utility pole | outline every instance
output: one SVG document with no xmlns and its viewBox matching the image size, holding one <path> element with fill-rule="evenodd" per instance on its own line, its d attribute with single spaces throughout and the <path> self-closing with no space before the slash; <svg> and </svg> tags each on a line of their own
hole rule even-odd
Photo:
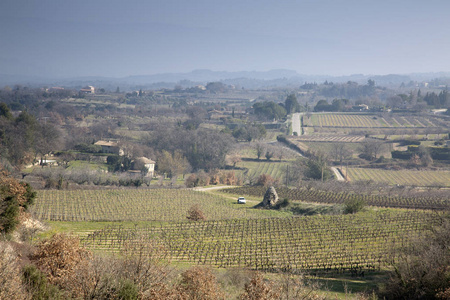
<svg viewBox="0 0 450 300">
<path fill-rule="evenodd" d="M 288 188 L 289 182 L 289 165 L 287 165 L 286 174 L 286 185 Z"/>
<path fill-rule="evenodd" d="M 324 171 L 324 167 L 322 164 L 321 173 L 321 180 L 323 183 Z"/>
</svg>

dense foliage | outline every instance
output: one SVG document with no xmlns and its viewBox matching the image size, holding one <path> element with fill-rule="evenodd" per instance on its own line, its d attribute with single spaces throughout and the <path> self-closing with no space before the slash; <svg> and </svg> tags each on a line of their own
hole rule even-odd
<svg viewBox="0 0 450 300">
<path fill-rule="evenodd" d="M 264 119 L 271 120 L 279 120 L 285 117 L 287 113 L 285 108 L 279 104 L 276 103 L 272 101 L 264 101 L 266 102 L 261 102 L 253 104 L 254 113 Z"/>
<path fill-rule="evenodd" d="M 444 90 L 437 94 L 434 92 L 428 93 L 424 96 L 423 100 L 430 106 L 432 106 L 435 108 L 446 108 L 450 107 L 450 95 L 448 91 Z"/>
<path fill-rule="evenodd" d="M 24 213 L 33 202 L 36 195 L 29 184 L 18 182 L 15 178 L 9 177 L 5 171 L 0 170 L 0 234 L 9 234 L 14 230 L 19 223 L 19 216 Z"/>
<path fill-rule="evenodd" d="M 250 142 L 253 140 L 258 140 L 264 137 L 266 137 L 265 136 L 267 132 L 264 126 L 260 124 L 252 123 L 254 124 L 245 124 L 237 127 L 233 129 L 232 134 L 238 141 L 246 141 Z"/>
<path fill-rule="evenodd" d="M 344 83 L 338 83 L 326 82 L 322 85 L 312 84 L 305 84 L 300 88 L 307 89 L 313 89 L 317 91 L 320 96 L 332 98 L 343 97 L 348 99 L 374 95 L 378 92 L 382 91 L 382 89 L 375 86 L 375 80 L 368 80 L 367 85 L 359 85 L 358 83 L 351 81 Z"/>
<path fill-rule="evenodd" d="M 176 127 L 162 126 L 149 137 L 147 144 L 157 150 L 165 150 L 174 153 L 179 150 L 186 158 L 193 169 L 196 170 L 202 169 L 209 170 L 225 166 L 225 156 L 233 144 L 233 140 L 230 135 L 211 130 L 201 128 L 193 130 L 187 130 Z"/>
<path fill-rule="evenodd" d="M 323 111 L 324 112 L 341 112 L 345 110 L 345 106 L 350 102 L 346 99 L 334 99 L 330 105 L 327 100 L 322 100 L 318 101 L 318 102 L 314 108 L 314 111 L 319 112 Z"/>
<path fill-rule="evenodd" d="M 284 104 L 287 114 L 290 114 L 298 112 L 302 109 L 301 108 L 298 102 L 297 98 L 295 94 L 291 94 L 287 96 L 287 97 Z"/>
<path fill-rule="evenodd" d="M 38 155 L 42 156 L 52 151 L 56 150 L 60 147 L 59 142 L 60 133 L 53 125 L 45 122 L 43 123 L 38 122 L 34 116 L 25 111 L 21 112 L 16 119 L 13 117 L 8 107 L 3 104 L 1 108 L 0 121 L 0 153 L 4 164 L 19 167 L 36 159 Z"/>
</svg>

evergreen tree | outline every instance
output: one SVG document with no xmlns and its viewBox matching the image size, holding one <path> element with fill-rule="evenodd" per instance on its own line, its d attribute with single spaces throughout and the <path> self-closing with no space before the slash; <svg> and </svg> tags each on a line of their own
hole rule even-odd
<svg viewBox="0 0 450 300">
<path fill-rule="evenodd" d="M 285 108 L 288 114 L 294 113 L 300 111 L 300 106 L 298 102 L 295 94 L 292 94 L 288 95 L 285 101 Z"/>
</svg>

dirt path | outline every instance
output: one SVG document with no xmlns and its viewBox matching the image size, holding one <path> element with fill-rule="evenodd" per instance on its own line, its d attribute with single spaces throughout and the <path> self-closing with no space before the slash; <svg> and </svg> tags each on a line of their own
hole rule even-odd
<svg viewBox="0 0 450 300">
<path fill-rule="evenodd" d="M 211 187 L 197 187 L 193 188 L 193 190 L 200 191 L 209 192 L 213 193 L 214 189 L 215 190 L 238 187 L 239 186 L 215 186 Z M 248 205 L 249 203 L 253 204 L 257 204 L 262 201 L 256 200 L 252 200 L 246 199 Z M 222 195 L 222 197 L 224 197 L 228 199 L 237 201 L 237 198 L 233 196 Z"/>
<path fill-rule="evenodd" d="M 337 168 L 333 167 L 331 167 L 331 169 L 334 173 L 338 181 L 345 181 L 344 177 L 342 175 Z"/>
<path fill-rule="evenodd" d="M 200 191 L 206 191 L 222 189 L 229 188 L 233 188 L 238 186 L 214 186 L 212 187 L 197 187 L 193 188 L 193 190 Z"/>
</svg>

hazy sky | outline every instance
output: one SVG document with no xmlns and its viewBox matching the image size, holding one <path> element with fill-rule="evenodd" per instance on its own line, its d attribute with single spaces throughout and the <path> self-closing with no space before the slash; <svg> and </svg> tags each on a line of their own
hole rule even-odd
<svg viewBox="0 0 450 300">
<path fill-rule="evenodd" d="M 0 74 L 18 74 L 48 76 L 109 76 L 116 77 L 173 72 L 187 72 L 197 69 L 209 69 L 219 71 L 263 71 L 281 68 L 295 70 L 302 74 L 348 75 L 357 73 L 377 74 L 450 71 L 450 0 L 274 0 L 229 0 L 225 1 L 205 0 L 123 0 L 0 0 Z"/>
</svg>

